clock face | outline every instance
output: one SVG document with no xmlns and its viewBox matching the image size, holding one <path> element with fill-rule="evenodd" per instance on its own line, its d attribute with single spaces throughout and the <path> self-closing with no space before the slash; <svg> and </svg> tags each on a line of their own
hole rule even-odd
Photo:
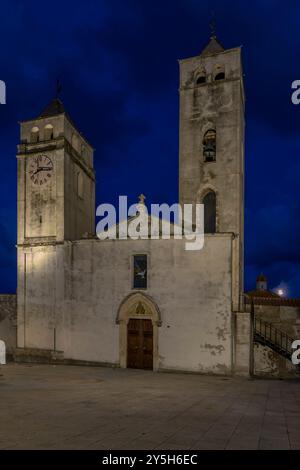
<svg viewBox="0 0 300 470">
<path fill-rule="evenodd" d="M 53 165 L 52 161 L 47 155 L 41 155 L 36 157 L 31 158 L 29 165 L 29 175 L 31 180 L 33 184 L 41 186 L 45 184 L 52 178 L 53 174 Z"/>
</svg>

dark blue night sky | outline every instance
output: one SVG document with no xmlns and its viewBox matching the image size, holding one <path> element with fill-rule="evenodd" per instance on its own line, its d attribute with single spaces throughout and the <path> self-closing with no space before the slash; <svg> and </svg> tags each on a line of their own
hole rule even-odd
<svg viewBox="0 0 300 470">
<path fill-rule="evenodd" d="M 127 194 L 133 204 L 141 192 L 147 195 L 147 203 L 176 202 L 178 198 L 178 59 L 197 55 L 208 41 L 211 10 L 215 10 L 218 38 L 226 48 L 243 45 L 246 98 L 246 286 L 247 290 L 253 287 L 256 275 L 262 270 L 268 277 L 271 289 L 281 284 L 287 286 L 289 296 L 300 296 L 300 246 L 299 242 L 300 220 L 300 106 L 291 104 L 291 82 L 300 78 L 300 43 L 299 36 L 300 4 L 297 0 L 212 1 L 190 0 L 139 0 L 57 1 L 45 2 L 35 1 L 1 0 L 0 48 L 1 52 L 0 77 L 7 85 L 7 104 L 0 106 L 1 197 L 0 202 L 0 293 L 13 292 L 16 288 L 16 147 L 19 137 L 18 121 L 36 117 L 54 96 L 56 79 L 60 77 L 63 87 L 61 98 L 74 121 L 96 149 L 95 164 L 97 175 L 97 203 L 106 202 L 115 203 L 119 194 Z"/>
</svg>

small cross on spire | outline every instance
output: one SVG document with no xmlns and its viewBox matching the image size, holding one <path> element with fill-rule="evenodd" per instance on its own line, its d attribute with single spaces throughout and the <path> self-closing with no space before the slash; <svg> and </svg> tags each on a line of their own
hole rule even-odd
<svg viewBox="0 0 300 470">
<path fill-rule="evenodd" d="M 57 100 L 62 89 L 62 87 L 61 83 L 59 79 L 57 79 L 56 82 L 56 92 L 55 96 Z"/>
<path fill-rule="evenodd" d="M 216 38 L 216 20 L 215 13 L 213 10 L 211 13 L 211 20 L 209 26 L 210 26 L 211 34 L 211 38 Z"/>
<path fill-rule="evenodd" d="M 145 200 L 146 198 L 144 194 L 140 194 L 138 197 L 139 199 L 139 204 L 143 204 L 143 205 L 145 204 Z"/>
</svg>

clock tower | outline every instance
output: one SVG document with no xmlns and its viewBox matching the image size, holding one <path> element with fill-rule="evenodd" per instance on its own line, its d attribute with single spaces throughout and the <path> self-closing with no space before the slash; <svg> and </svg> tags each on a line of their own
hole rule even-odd
<svg viewBox="0 0 300 470">
<path fill-rule="evenodd" d="M 18 319 L 17 342 L 18 348 L 35 348 L 56 351 L 65 349 L 64 323 L 65 319 L 63 306 L 65 297 L 64 258 L 66 251 L 72 257 L 73 241 L 94 236 L 95 224 L 95 178 L 93 166 L 93 148 L 78 130 L 65 110 L 62 102 L 56 97 L 36 119 L 21 122 L 21 139 L 17 152 L 18 168 L 18 289 L 17 311 Z"/>
<path fill-rule="evenodd" d="M 36 119 L 22 122 L 21 127 L 21 141 L 18 148 L 18 245 L 31 245 L 62 242 L 66 240 L 76 240 L 94 234 L 95 198 L 95 181 L 93 165 L 93 148 L 76 128 L 65 110 L 62 102 L 56 97 Z"/>
</svg>

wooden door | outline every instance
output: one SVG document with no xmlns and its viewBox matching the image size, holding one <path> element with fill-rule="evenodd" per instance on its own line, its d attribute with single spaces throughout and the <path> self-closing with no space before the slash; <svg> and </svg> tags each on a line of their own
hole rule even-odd
<svg viewBox="0 0 300 470">
<path fill-rule="evenodd" d="M 135 319 L 130 319 L 127 328 L 127 368 L 148 369 L 153 369 L 153 329 L 151 320 Z"/>
</svg>

